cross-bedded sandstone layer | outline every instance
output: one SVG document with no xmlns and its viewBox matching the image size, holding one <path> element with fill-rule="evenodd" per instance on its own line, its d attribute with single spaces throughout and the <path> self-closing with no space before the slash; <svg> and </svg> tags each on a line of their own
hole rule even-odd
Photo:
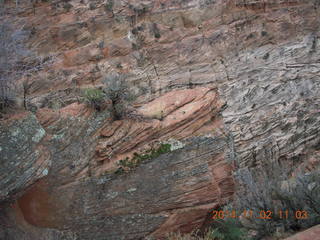
<svg viewBox="0 0 320 240">
<path fill-rule="evenodd" d="M 23 20 L 25 30 L 30 31 L 29 46 L 42 56 L 50 58 L 53 64 L 36 75 L 24 78 L 30 85 L 26 96 L 28 107 L 37 113 L 20 114 L 20 120 L 10 119 L 1 123 L 1 200 L 19 201 L 11 207 L 3 202 L 0 236 L 6 239 L 62 239 L 62 235 L 67 239 L 77 236 L 81 239 L 139 239 L 148 236 L 159 238 L 167 232 L 176 230 L 187 231 L 202 225 L 208 211 L 229 199 L 233 193 L 232 167 L 253 167 L 265 161 L 294 161 L 297 166 L 305 165 L 314 169 L 320 161 L 319 65 L 320 23 L 319 0 L 282 0 L 246 1 L 242 0 L 216 1 L 193 0 L 185 1 L 115 1 L 111 6 L 109 1 L 73 1 L 39 2 L 34 6 L 21 4 L 18 12 L 12 4 L 6 17 L 16 24 Z M 112 70 L 126 74 L 132 90 L 140 95 L 132 106 L 143 117 L 143 121 L 123 119 L 114 122 L 109 111 L 97 112 L 78 102 L 80 88 L 100 87 L 102 78 Z M 142 153 L 147 149 L 172 138 L 181 141 L 185 147 L 146 162 L 127 175 L 114 176 L 111 172 L 117 167 L 116 162 L 136 152 Z M 43 175 L 47 176 L 33 185 Z M 19 136 L 14 135 L 17 129 Z"/>
</svg>

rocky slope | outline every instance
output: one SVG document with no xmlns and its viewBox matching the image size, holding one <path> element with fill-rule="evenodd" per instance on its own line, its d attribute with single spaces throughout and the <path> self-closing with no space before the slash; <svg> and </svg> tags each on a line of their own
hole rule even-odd
<svg viewBox="0 0 320 240">
<path fill-rule="evenodd" d="M 302 240 L 313 239 L 318 237 L 320 232 L 319 227 L 319 225 L 318 225 L 300 233 L 298 233 L 291 237 L 284 239 L 287 240 Z"/>
<path fill-rule="evenodd" d="M 23 28 L 29 34 L 28 47 L 45 59 L 51 59 L 52 63 L 34 75 L 25 76 L 18 81 L 17 93 L 23 96 L 22 82 L 27 82 L 28 90 L 25 94 L 28 112 L 21 110 L 0 122 L 0 161 L 1 166 L 0 191 L 0 239 L 142 239 L 148 237 L 160 239 L 168 232 L 179 230 L 185 232 L 201 227 L 209 211 L 231 199 L 234 189 L 232 171 L 233 167 L 253 167 L 267 161 L 277 160 L 292 162 L 297 166 L 317 167 L 320 160 L 320 100 L 320 64 L 319 49 L 320 3 L 316 0 L 227 0 L 206 1 L 202 0 L 108 1 L 82 1 L 42 1 L 33 5 L 28 2 L 22 3 L 18 7 L 5 3 L 7 14 L 1 18 Z M 133 91 L 139 95 L 132 106 L 142 120 L 124 118 L 113 122 L 111 114 L 107 109 L 97 112 L 79 100 L 81 90 L 90 87 L 101 87 L 103 78 L 114 71 L 126 74 Z M 177 149 L 145 162 L 133 171 L 119 175 L 114 174 L 118 160 L 133 156 L 135 152 L 142 154 L 164 142 L 178 143 Z"/>
</svg>

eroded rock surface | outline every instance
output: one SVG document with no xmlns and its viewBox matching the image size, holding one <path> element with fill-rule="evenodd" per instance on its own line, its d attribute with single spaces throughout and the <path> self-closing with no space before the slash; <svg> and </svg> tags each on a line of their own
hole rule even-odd
<svg viewBox="0 0 320 240">
<path fill-rule="evenodd" d="M 24 76 L 30 85 L 26 95 L 27 107 L 37 113 L 1 123 L 1 170 L 4 174 L 0 181 L 0 199 L 10 201 L 2 204 L 0 236 L 6 239 L 72 239 L 77 236 L 81 239 L 140 239 L 150 235 L 160 239 L 167 232 L 178 230 L 185 232 L 201 226 L 209 210 L 229 199 L 233 194 L 232 167 L 252 167 L 270 160 L 292 161 L 298 166 L 306 165 L 310 169 L 319 166 L 320 135 L 319 86 L 320 5 L 317 0 L 278 0 L 250 1 L 230 0 L 205 1 L 199 0 L 177 1 L 112 1 L 82 1 L 72 0 L 35 3 L 34 7 L 23 2 L 17 10 L 14 5 L 7 4 L 9 14 L 4 17 L 14 22 L 24 21 L 24 29 L 30 30 L 29 46 L 44 57 L 50 57 L 53 64 L 42 70 L 35 76 Z M 127 81 L 139 97 L 132 105 L 144 120 L 128 119 L 112 121 L 112 114 L 106 110 L 97 112 L 79 101 L 82 88 L 102 86 L 101 80 L 113 70 L 128 75 Z M 126 175 L 115 176 L 112 172 L 117 168 L 117 161 L 144 151 L 171 139 L 182 141 L 183 148 L 148 161 Z M 13 135 L 18 130 L 25 134 Z M 38 178 L 47 176 L 32 185 Z M 25 193 L 22 197 L 14 193 Z"/>
<path fill-rule="evenodd" d="M 198 88 L 196 89 L 176 90 L 166 94 L 140 107 L 137 112 L 146 120 L 141 121 L 131 120 L 119 120 L 112 123 L 107 123 L 101 130 L 100 134 L 101 138 L 99 141 L 96 149 L 100 172 L 106 169 L 110 169 L 114 165 L 115 161 L 123 159 L 128 156 L 132 156 L 133 152 L 139 149 L 145 150 L 152 148 L 158 142 L 170 139 L 181 140 L 186 139 L 192 136 L 208 134 L 214 135 L 218 128 L 222 128 L 221 120 L 218 116 L 222 105 L 217 94 L 214 90 L 206 88 Z"/>
<path fill-rule="evenodd" d="M 14 118 L 1 123 L 0 128 L 0 157 L 1 172 L 0 189 L 0 201 L 4 201 L 7 200 L 15 195 L 19 196 L 26 188 L 42 177 L 48 175 L 49 170 L 51 163 L 50 153 L 47 148 L 40 141 L 45 137 L 46 133 L 34 115 L 29 113 L 21 113 Z"/>
</svg>

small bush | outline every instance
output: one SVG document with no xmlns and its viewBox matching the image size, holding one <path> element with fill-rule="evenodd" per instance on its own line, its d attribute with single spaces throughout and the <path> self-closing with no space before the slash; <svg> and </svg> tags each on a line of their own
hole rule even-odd
<svg viewBox="0 0 320 240">
<path fill-rule="evenodd" d="M 104 101 L 105 94 L 104 94 L 102 90 L 98 89 L 90 88 L 84 90 L 83 94 L 87 102 L 88 103 L 98 111 L 102 110 L 101 109 L 101 106 Z"/>
<path fill-rule="evenodd" d="M 41 70 L 46 65 L 50 63 L 49 58 L 42 58 L 26 48 L 25 43 L 32 34 L 32 31 L 23 29 L 23 23 L 13 25 L 10 23 L 5 21 L 0 23 L 0 110 L 2 111 L 6 109 L 11 108 L 18 102 L 19 98 L 17 89 L 20 89 L 17 85 L 17 80 L 25 76 L 29 77 Z M 24 93 L 24 104 L 26 107 L 26 87 L 27 86 L 23 85 Z"/>
<path fill-rule="evenodd" d="M 210 232 L 209 230 L 209 234 L 213 239 L 226 240 L 243 240 L 247 239 L 246 235 L 247 235 L 245 230 L 239 221 L 235 219 L 231 218 L 225 218 L 227 219 L 223 219 L 214 221 L 213 226 L 212 225 Z"/>
<path fill-rule="evenodd" d="M 134 4 L 136 5 L 129 4 L 129 8 L 134 12 L 136 16 L 140 16 L 146 14 L 150 9 L 152 7 L 143 3 L 140 4 Z"/>
<path fill-rule="evenodd" d="M 214 238 L 212 238 L 210 230 L 205 236 L 201 237 L 202 236 L 197 236 L 197 232 L 195 232 L 187 234 L 182 234 L 178 232 L 179 233 L 171 233 L 167 236 L 166 240 L 217 240 Z"/>
<path fill-rule="evenodd" d="M 128 111 L 130 103 L 131 102 L 137 97 L 132 91 L 129 87 L 125 80 L 126 80 L 125 76 L 115 73 L 107 75 L 103 81 L 103 82 L 106 86 L 103 91 L 106 95 L 111 101 L 112 103 L 112 107 L 111 112 L 112 110 L 114 120 L 118 120 L 129 116 L 129 111 Z"/>
<path fill-rule="evenodd" d="M 153 34 L 155 38 L 160 38 L 161 36 L 160 31 L 156 23 L 153 23 L 151 26 L 150 30 Z"/>
<path fill-rule="evenodd" d="M 8 86 L 8 82 L 2 81 L 0 79 L 0 111 L 3 112 L 7 109 L 12 107 L 14 106 L 16 101 L 16 97 L 13 91 L 9 85 Z"/>
<path fill-rule="evenodd" d="M 241 226 L 239 222 L 233 219 L 230 219 L 226 220 L 220 220 L 215 222 L 214 226 L 211 227 L 205 234 L 201 236 L 201 235 L 198 231 L 192 232 L 194 233 L 186 234 L 182 235 L 181 233 L 170 233 L 167 238 L 167 240 L 243 240 L 248 239 L 246 236 L 246 232 Z"/>
<path fill-rule="evenodd" d="M 114 1 L 112 0 L 108 0 L 105 5 L 105 11 L 108 12 L 108 11 L 113 13 L 113 11 Z"/>
<path fill-rule="evenodd" d="M 63 4 L 63 7 L 68 13 L 73 6 L 72 4 L 71 6 L 71 4 L 67 2 L 68 3 Z"/>
<path fill-rule="evenodd" d="M 130 160 L 128 157 L 125 159 L 119 161 L 118 163 L 119 167 L 116 172 L 117 173 L 127 172 L 130 171 L 138 166 L 143 162 L 157 157 L 163 154 L 170 152 L 171 146 L 170 144 L 162 144 L 156 149 L 151 149 L 145 152 L 147 153 L 140 155 L 136 153 L 134 153 L 134 155 Z"/>
</svg>

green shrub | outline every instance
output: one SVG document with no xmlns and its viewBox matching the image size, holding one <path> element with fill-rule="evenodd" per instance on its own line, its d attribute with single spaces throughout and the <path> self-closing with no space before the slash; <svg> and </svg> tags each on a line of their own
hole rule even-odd
<svg viewBox="0 0 320 240">
<path fill-rule="evenodd" d="M 248 239 L 246 236 L 246 231 L 242 228 L 240 223 L 234 219 L 230 219 L 226 220 L 219 220 L 214 223 L 214 226 L 211 226 L 211 228 L 201 236 L 200 232 L 199 231 L 195 231 L 189 234 L 185 234 L 183 235 L 180 233 L 170 233 L 167 238 L 167 240 L 243 240 Z"/>
<path fill-rule="evenodd" d="M 114 1 L 112 0 L 108 0 L 106 4 L 105 5 L 105 11 L 107 12 L 110 11 L 108 12 L 113 12 Z"/>
<path fill-rule="evenodd" d="M 71 11 L 69 10 L 74 6 L 72 5 L 71 4 L 67 2 L 68 3 L 64 3 L 63 6 L 63 7 L 67 12 Z"/>
<path fill-rule="evenodd" d="M 92 88 L 86 89 L 83 91 L 83 95 L 87 102 L 91 105 L 97 110 L 100 111 L 102 106 L 106 99 L 110 100 L 111 104 L 108 106 L 111 106 L 109 110 L 111 111 L 113 116 L 113 120 L 119 120 L 127 117 L 131 118 L 138 117 L 133 114 L 134 109 L 132 108 L 130 109 L 131 106 L 130 103 L 135 100 L 137 96 L 133 92 L 125 80 L 125 76 L 115 73 L 113 73 L 106 76 L 101 82 L 106 86 L 102 89 L 98 89 Z"/>
<path fill-rule="evenodd" d="M 157 157 L 163 154 L 170 152 L 171 146 L 170 144 L 162 144 L 156 149 L 151 149 L 145 152 L 147 153 L 143 154 L 134 153 L 134 155 L 131 159 L 127 157 L 128 158 L 119 161 L 118 164 L 119 167 L 116 172 L 117 173 L 127 172 L 130 171 L 138 166 L 143 162 Z"/>
<path fill-rule="evenodd" d="M 96 3 L 92 2 L 90 2 L 89 5 L 89 9 L 91 10 L 95 10 L 97 7 Z"/>
<path fill-rule="evenodd" d="M 106 95 L 111 101 L 112 105 L 112 107 L 111 112 L 112 110 L 114 120 L 118 120 L 123 118 L 126 117 L 130 117 L 129 107 L 131 102 L 135 100 L 137 96 L 133 93 L 132 88 L 131 90 L 128 84 L 127 84 L 125 76 L 116 73 L 112 73 L 108 75 L 107 75 L 102 82 L 104 83 L 106 87 L 105 87 L 103 91 Z"/>
<path fill-rule="evenodd" d="M 102 110 L 101 109 L 101 106 L 104 101 L 105 94 L 104 94 L 102 90 L 98 89 L 90 88 L 83 90 L 83 95 L 87 102 L 88 103 L 92 106 L 98 111 Z"/>
<path fill-rule="evenodd" d="M 223 219 L 214 221 L 213 226 L 212 225 L 210 232 L 209 230 L 209 234 L 213 239 L 226 240 L 242 240 L 247 239 L 246 234 L 247 236 L 245 229 L 244 229 L 239 221 L 235 219 L 231 218 L 226 218 L 228 219 Z"/>
<path fill-rule="evenodd" d="M 211 231 L 207 232 L 203 237 L 196 235 L 199 233 L 196 231 L 188 234 L 181 234 L 180 232 L 174 233 L 169 233 L 166 239 L 167 240 L 217 240 L 211 237 Z"/>
</svg>

